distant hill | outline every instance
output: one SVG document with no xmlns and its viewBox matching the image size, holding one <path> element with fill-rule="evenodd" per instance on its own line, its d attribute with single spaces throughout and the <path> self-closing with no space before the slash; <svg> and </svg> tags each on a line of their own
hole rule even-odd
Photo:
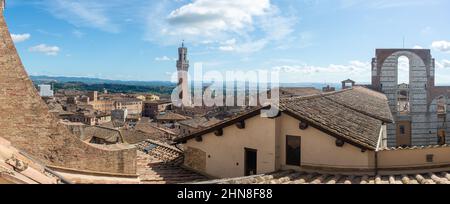
<svg viewBox="0 0 450 204">
<path fill-rule="evenodd" d="M 56 76 L 58 77 L 46 76 L 31 76 L 31 79 L 36 83 L 49 83 L 51 82 L 58 83 L 79 82 L 90 85 L 99 84 L 111 84 L 122 85 L 143 86 L 173 86 L 176 84 L 166 81 L 130 81 L 112 80 L 95 78 L 81 77 L 64 77 Z M 281 86 L 284 87 L 313 87 L 318 89 L 322 89 L 324 87 L 328 85 L 338 88 L 341 86 L 337 83 L 328 83 L 330 84 L 324 83 L 282 83 Z"/>
<path fill-rule="evenodd" d="M 95 78 L 83 77 L 63 77 L 59 76 L 55 77 L 49 76 L 31 76 L 31 78 L 35 84 L 53 83 L 64 84 L 68 88 L 67 83 L 75 83 L 75 82 L 84 84 L 84 86 L 90 86 L 90 88 L 95 87 L 96 89 L 105 88 L 111 88 L 112 85 L 137 86 L 140 90 L 142 88 L 157 87 L 170 87 L 172 88 L 177 85 L 168 81 L 130 81 L 112 80 Z M 280 86 L 283 87 L 312 87 L 320 90 L 328 85 L 335 87 L 338 91 L 341 87 L 341 83 L 281 83 Z M 167 89 L 162 92 L 167 93 Z M 134 88 L 131 90 L 135 90 Z"/>
<path fill-rule="evenodd" d="M 153 86 L 151 87 L 160 86 L 174 86 L 175 84 L 170 82 L 164 81 L 130 81 L 112 80 L 95 78 L 81 77 L 62 77 L 40 76 L 31 76 L 32 81 L 33 81 L 38 84 L 43 83 L 51 83 L 49 82 L 58 83 L 79 82 L 89 85 L 104 84 L 128 85 L 133 86 Z"/>
</svg>

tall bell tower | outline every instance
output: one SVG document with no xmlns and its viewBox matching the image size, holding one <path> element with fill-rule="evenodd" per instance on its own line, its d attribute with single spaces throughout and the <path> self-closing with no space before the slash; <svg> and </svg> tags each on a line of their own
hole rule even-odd
<svg viewBox="0 0 450 204">
<path fill-rule="evenodd" d="M 190 98 L 188 94 L 189 94 L 188 88 L 188 81 L 189 61 L 187 55 L 188 50 L 184 45 L 184 41 L 183 41 L 181 46 L 178 50 L 177 70 L 178 74 L 178 86 L 181 87 L 180 95 L 180 99 L 182 99 L 184 105 L 189 104 Z"/>
</svg>

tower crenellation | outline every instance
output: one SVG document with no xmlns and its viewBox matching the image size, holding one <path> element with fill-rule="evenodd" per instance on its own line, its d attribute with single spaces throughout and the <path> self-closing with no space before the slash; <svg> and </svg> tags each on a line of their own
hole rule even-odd
<svg viewBox="0 0 450 204">
<path fill-rule="evenodd" d="M 187 51 L 188 53 L 187 47 L 184 46 L 184 42 L 183 42 L 181 47 L 178 50 L 178 56 L 177 67 L 177 71 L 185 71 L 187 72 L 189 68 L 189 60 L 187 58 Z"/>
</svg>

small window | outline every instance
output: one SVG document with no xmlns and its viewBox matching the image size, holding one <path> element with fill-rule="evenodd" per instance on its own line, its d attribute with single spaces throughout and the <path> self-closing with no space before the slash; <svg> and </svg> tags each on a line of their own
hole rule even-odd
<svg viewBox="0 0 450 204">
<path fill-rule="evenodd" d="M 406 133 L 405 126 L 401 125 L 400 128 L 400 133 L 401 135 L 405 135 Z"/>
<path fill-rule="evenodd" d="M 292 136 L 287 136 L 286 139 L 286 165 L 299 166 L 301 165 L 301 139 L 300 137 Z"/>
</svg>

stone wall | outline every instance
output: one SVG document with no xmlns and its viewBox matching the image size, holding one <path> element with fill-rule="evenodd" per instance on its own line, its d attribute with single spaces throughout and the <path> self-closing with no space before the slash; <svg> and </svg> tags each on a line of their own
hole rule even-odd
<svg viewBox="0 0 450 204">
<path fill-rule="evenodd" d="M 203 151 L 195 148 L 189 147 L 188 146 L 185 152 L 185 162 L 184 164 L 188 167 L 200 172 L 206 172 L 206 152 Z"/>
<path fill-rule="evenodd" d="M 440 119 L 437 114 L 435 101 L 438 93 L 444 93 L 443 96 L 449 96 L 449 88 L 435 87 L 435 67 L 434 60 L 431 55 L 431 51 L 426 49 L 378 49 L 372 63 L 372 85 L 373 89 L 385 93 L 388 98 L 392 112 L 396 122 L 403 121 L 410 121 L 412 126 L 411 135 L 411 146 L 434 145 L 438 143 L 437 131 L 439 127 L 444 126 L 448 127 L 446 119 Z M 398 59 L 402 56 L 408 57 L 410 64 L 410 68 L 409 72 L 410 80 L 409 88 L 410 104 L 410 113 L 406 115 L 399 114 L 397 110 L 398 78 L 399 74 L 398 67 Z M 391 123 L 388 127 L 388 146 L 396 146 L 397 137 L 396 133 L 397 126 Z M 445 139 L 450 142 L 449 137 Z M 450 130 L 447 127 L 447 133 Z"/>
<path fill-rule="evenodd" d="M 0 13 L 0 128 L 0 136 L 10 141 L 16 148 L 20 149 L 32 157 L 41 161 L 48 165 L 91 171 L 124 174 L 136 174 L 136 149 L 128 149 L 117 151 L 110 151 L 97 149 L 83 142 L 69 132 L 66 127 L 60 125 L 55 117 L 49 113 L 48 107 L 40 97 L 37 91 L 25 70 L 11 38 L 9 31 L 2 13 Z"/>
</svg>

